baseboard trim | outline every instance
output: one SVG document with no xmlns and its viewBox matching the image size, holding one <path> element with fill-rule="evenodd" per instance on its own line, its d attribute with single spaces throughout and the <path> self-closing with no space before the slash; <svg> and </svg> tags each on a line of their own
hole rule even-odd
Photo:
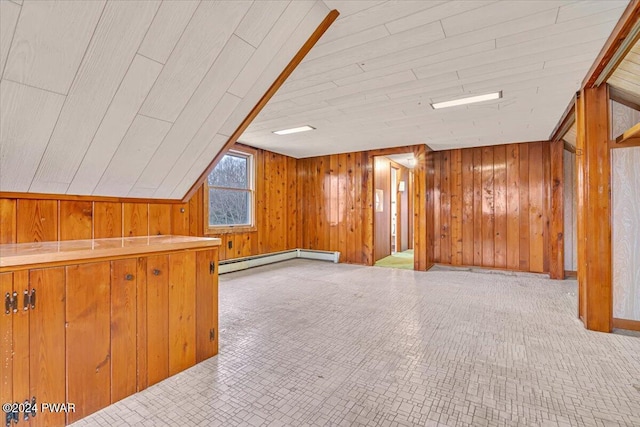
<svg viewBox="0 0 640 427">
<path fill-rule="evenodd" d="M 230 259 L 219 262 L 219 274 L 223 274 L 275 263 L 298 258 L 307 259 L 329 261 L 339 263 L 340 252 L 336 251 L 323 251 L 303 249 L 293 249 L 288 251 L 275 252 L 247 257 Z"/>
<path fill-rule="evenodd" d="M 620 329 L 630 330 L 635 331 L 640 331 L 640 321 L 634 320 L 621 319 L 617 318 L 613 318 L 613 328 Z"/>
</svg>

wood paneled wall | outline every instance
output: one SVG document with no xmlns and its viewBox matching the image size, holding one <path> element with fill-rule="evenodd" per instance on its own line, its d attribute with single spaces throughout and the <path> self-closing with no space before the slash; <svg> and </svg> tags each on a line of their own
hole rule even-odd
<svg viewBox="0 0 640 427">
<path fill-rule="evenodd" d="M 374 216 L 374 263 L 391 254 L 391 218 L 392 214 L 391 209 L 391 164 L 390 160 L 382 156 L 378 156 L 374 158 L 374 197 L 379 197 L 381 200 L 374 200 L 374 205 L 379 204 L 379 209 L 375 209 Z"/>
<path fill-rule="evenodd" d="M 21 199 L 0 199 L 0 243 L 16 243 L 31 242 L 167 234 L 204 236 L 203 187 L 187 203 L 160 204 L 93 201 L 89 200 Z M 232 233 L 213 235 L 222 239 L 219 255 L 220 260 L 297 248 L 297 229 L 296 218 L 297 212 L 296 159 L 258 149 L 256 156 L 256 186 L 255 197 L 256 231 L 245 233 Z"/>
<path fill-rule="evenodd" d="M 535 142 L 442 151 L 431 153 L 434 160 L 434 259 L 436 263 L 465 266 L 476 266 L 534 272 L 549 272 L 551 257 L 550 225 L 551 195 L 551 144 L 547 142 Z M 561 184 L 561 177 L 555 177 Z"/>
<path fill-rule="evenodd" d="M 423 145 L 393 149 L 357 152 L 307 158 L 298 160 L 297 186 L 299 203 L 297 220 L 298 232 L 298 247 L 308 249 L 341 251 L 341 262 L 370 265 L 374 264 L 374 198 L 373 169 L 375 156 L 394 154 L 413 151 L 418 164 L 414 169 L 413 185 L 415 189 L 413 202 L 414 260 L 416 270 L 425 270 L 432 265 L 429 241 L 432 237 L 432 227 L 427 226 L 432 220 L 430 205 L 431 201 L 432 177 L 428 172 L 432 161 L 427 155 L 427 148 Z"/>
</svg>

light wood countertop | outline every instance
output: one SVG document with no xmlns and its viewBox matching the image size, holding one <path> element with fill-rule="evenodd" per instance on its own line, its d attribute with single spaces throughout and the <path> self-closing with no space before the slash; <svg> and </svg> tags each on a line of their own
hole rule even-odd
<svg viewBox="0 0 640 427">
<path fill-rule="evenodd" d="M 0 268 L 6 270 L 11 267 L 39 264 L 56 263 L 67 261 L 114 257 L 134 256 L 145 254 L 178 250 L 203 248 L 220 246 L 221 242 L 220 238 L 211 238 L 184 236 L 161 235 L 153 236 L 95 239 L 7 244 L 0 245 Z"/>
</svg>

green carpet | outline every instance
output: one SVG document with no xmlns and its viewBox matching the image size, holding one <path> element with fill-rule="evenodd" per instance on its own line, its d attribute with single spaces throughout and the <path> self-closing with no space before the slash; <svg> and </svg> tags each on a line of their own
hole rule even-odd
<svg viewBox="0 0 640 427">
<path fill-rule="evenodd" d="M 413 250 L 407 250 L 407 251 L 396 253 L 381 259 L 375 263 L 376 266 L 392 268 L 407 269 L 413 270 L 414 266 L 414 255 Z"/>
</svg>

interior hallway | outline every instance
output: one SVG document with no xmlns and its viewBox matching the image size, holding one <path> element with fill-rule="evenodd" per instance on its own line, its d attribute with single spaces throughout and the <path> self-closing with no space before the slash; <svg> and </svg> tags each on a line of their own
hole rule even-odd
<svg viewBox="0 0 640 427">
<path fill-rule="evenodd" d="M 74 426 L 169 425 L 280 426 L 284 425 L 399 426 L 419 425 L 476 426 L 556 425 L 561 426 L 640 426 L 640 338 L 587 331 L 576 317 L 576 281 L 551 281 L 540 277 L 458 271 L 418 272 L 296 260 L 220 276 L 220 354 L 78 422 Z"/>
</svg>

